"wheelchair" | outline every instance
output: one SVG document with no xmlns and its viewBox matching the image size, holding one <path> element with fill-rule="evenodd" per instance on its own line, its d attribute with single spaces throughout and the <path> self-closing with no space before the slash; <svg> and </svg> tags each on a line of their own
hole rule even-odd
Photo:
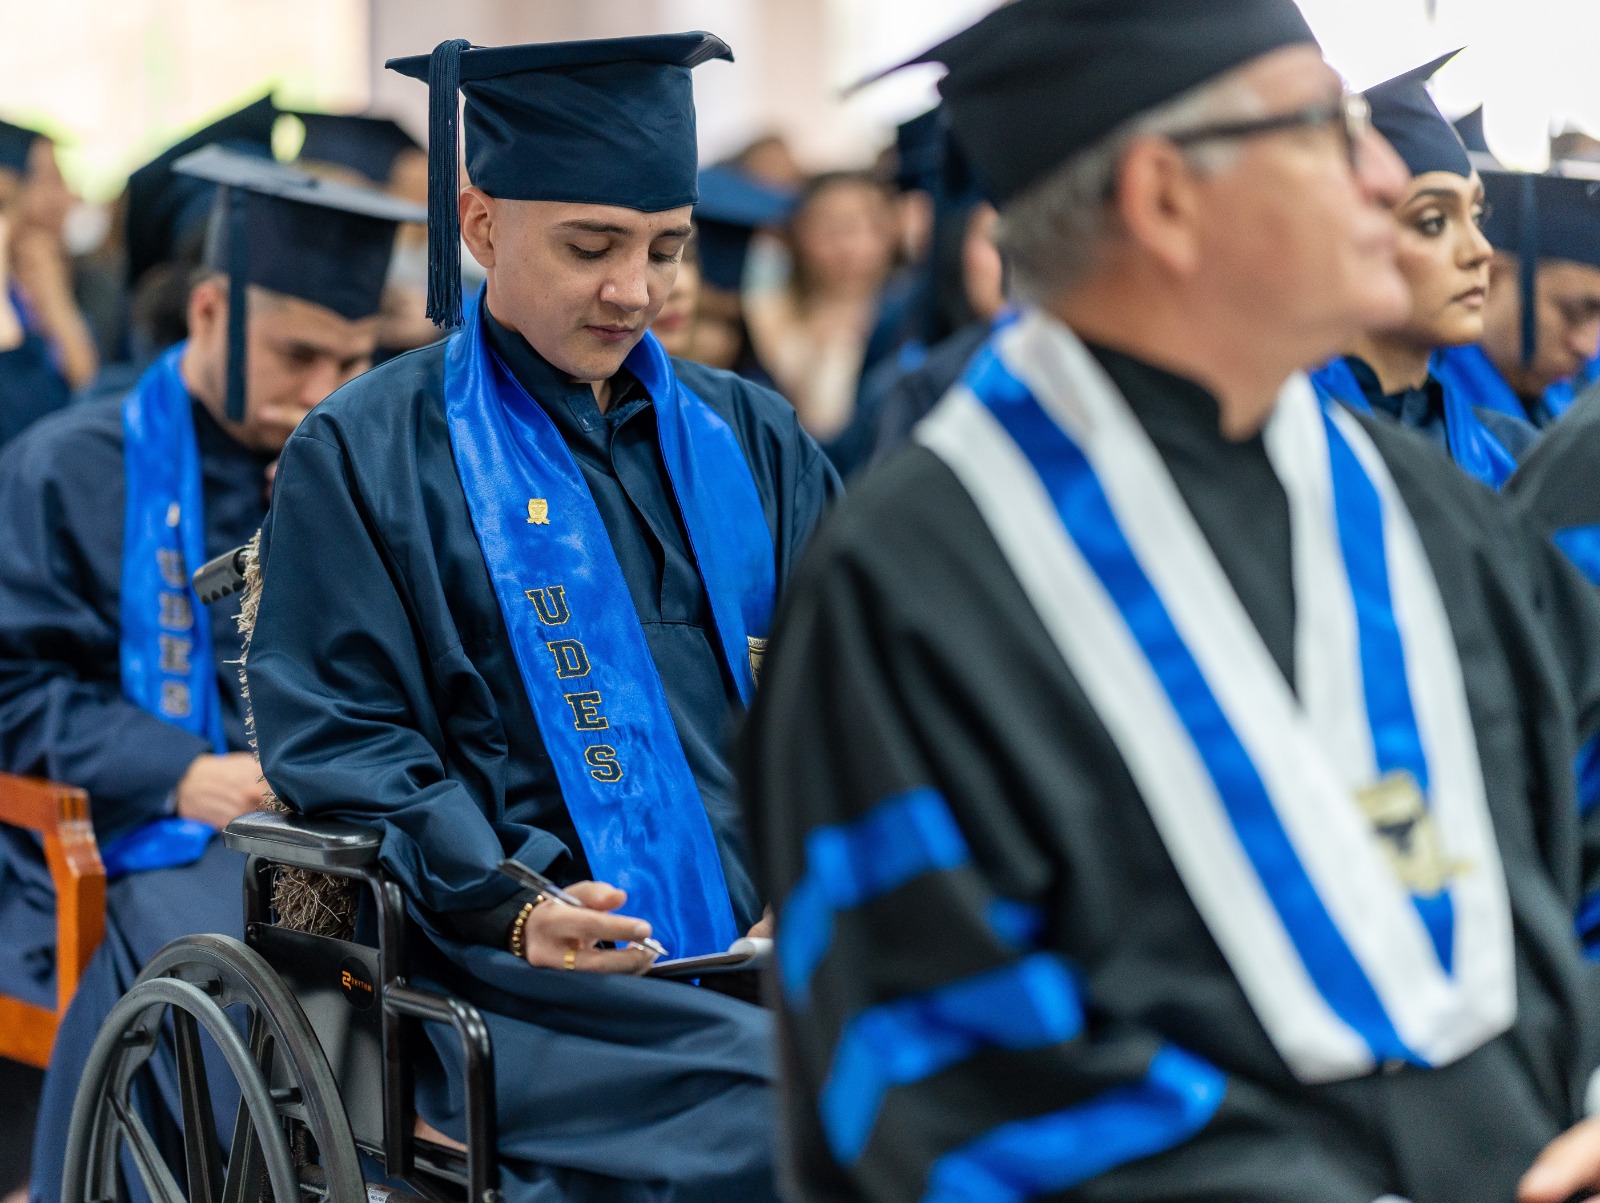
<svg viewBox="0 0 1600 1203">
<path fill-rule="evenodd" d="M 321 1199 L 336 1203 L 498 1203 L 500 1197 L 493 1095 L 493 1053 L 488 1029 L 477 1009 L 459 999 L 411 987 L 406 980 L 407 915 L 399 887 L 378 868 L 379 836 L 353 824 L 258 812 L 235 820 L 222 834 L 228 846 L 246 854 L 244 943 L 220 935 L 185 936 L 161 950 L 107 1017 L 88 1057 L 73 1109 L 65 1162 L 63 1203 L 105 1203 L 123 1199 L 124 1152 L 154 1203 L 297 1203 Z M 372 898 L 378 935 L 375 946 L 288 928 L 274 921 L 273 878 L 286 868 L 357 881 Z M 408 1049 L 417 1047 L 421 1024 L 446 1024 L 460 1042 L 465 1068 L 466 1151 L 417 1135 Z M 164 1041 L 175 1054 L 181 1110 L 181 1148 L 164 1147 L 139 1116 L 137 1075 Z M 241 1095 L 226 1158 L 218 1137 L 201 1042 L 202 1030 L 225 1061 Z M 366 1182 L 362 1153 L 410 1191 Z"/>
<path fill-rule="evenodd" d="M 407 982 L 407 916 L 401 890 L 378 866 L 379 835 L 358 825 L 260 811 L 238 818 L 221 834 L 229 848 L 245 853 L 245 941 L 214 935 L 185 936 L 162 949 L 108 1015 L 91 1049 L 75 1100 L 65 1154 L 63 1203 L 121 1203 L 127 1196 L 122 1175 L 129 1165 L 154 1203 L 361 1203 L 500 1203 L 490 1032 L 477 1009 L 456 998 L 415 988 Z M 418 1134 L 410 1058 L 428 1023 L 452 1029 L 464 1055 L 466 1147 Z M 372 898 L 376 946 L 286 926 L 274 889 L 280 875 L 296 871 L 344 880 Z M 150 1075 L 140 1073 L 159 1048 L 172 1052 L 177 1069 L 181 1133 L 151 1132 L 138 1107 Z M 239 1087 L 240 1101 L 225 1152 L 217 1130 L 202 1037 Z M 245 549 L 238 549 L 195 573 L 196 590 L 207 604 L 244 586 Z M 363 1154 L 405 1189 L 368 1183 Z"/>
</svg>

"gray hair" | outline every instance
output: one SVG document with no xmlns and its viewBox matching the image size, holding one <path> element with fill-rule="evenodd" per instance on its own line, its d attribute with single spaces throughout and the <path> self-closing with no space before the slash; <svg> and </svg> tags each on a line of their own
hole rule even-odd
<svg viewBox="0 0 1600 1203">
<path fill-rule="evenodd" d="M 1123 124 L 1094 145 L 1071 158 L 1005 205 L 994 238 L 1011 272 L 1011 292 L 1018 301 L 1039 303 L 1074 287 L 1091 268 L 1114 220 L 1111 204 L 1121 163 L 1129 148 L 1141 137 L 1169 135 L 1215 123 L 1249 119 L 1264 111 L 1256 92 L 1234 75 L 1206 83 Z M 1185 149 L 1185 156 L 1196 170 L 1208 175 L 1226 169 L 1237 155 L 1236 145 L 1220 142 Z"/>
</svg>

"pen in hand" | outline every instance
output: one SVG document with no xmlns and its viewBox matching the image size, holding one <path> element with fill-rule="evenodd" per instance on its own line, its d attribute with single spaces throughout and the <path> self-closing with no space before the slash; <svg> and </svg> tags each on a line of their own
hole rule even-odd
<svg viewBox="0 0 1600 1203">
<path fill-rule="evenodd" d="M 541 874 L 511 859 L 505 859 L 498 866 L 499 871 L 527 888 L 537 890 L 553 902 L 582 909 L 592 909 L 579 899 Z M 653 953 L 659 957 L 668 956 L 668 950 L 652 936 L 641 941 L 630 941 L 626 947 Z"/>
</svg>

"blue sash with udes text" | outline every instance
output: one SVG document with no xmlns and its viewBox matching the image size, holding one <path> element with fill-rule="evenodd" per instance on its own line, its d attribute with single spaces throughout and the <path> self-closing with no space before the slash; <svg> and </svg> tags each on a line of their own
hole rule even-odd
<svg viewBox="0 0 1600 1203">
<path fill-rule="evenodd" d="M 532 708 L 593 875 L 628 892 L 627 913 L 646 919 L 674 957 L 722 950 L 738 936 L 715 836 L 668 707 L 666 693 L 604 523 L 574 457 L 554 424 L 483 341 L 481 291 L 446 351 L 445 402 L 455 464 Z M 660 449 L 711 606 L 719 644 L 744 702 L 751 701 L 777 588 L 775 557 L 758 490 L 739 442 L 726 422 L 678 380 L 660 343 L 648 333 L 625 361 L 652 399 Z"/>
<path fill-rule="evenodd" d="M 181 343 L 164 353 L 144 374 L 123 402 L 125 501 L 120 597 L 120 671 L 123 696 L 166 722 L 206 739 L 218 755 L 227 751 L 209 624 L 189 576 L 206 558 L 201 465 L 190 396 L 178 369 L 186 344 Z M 208 826 L 175 816 L 146 825 L 106 843 L 101 850 L 108 875 L 183 865 L 198 860 L 215 831 Z"/>
</svg>

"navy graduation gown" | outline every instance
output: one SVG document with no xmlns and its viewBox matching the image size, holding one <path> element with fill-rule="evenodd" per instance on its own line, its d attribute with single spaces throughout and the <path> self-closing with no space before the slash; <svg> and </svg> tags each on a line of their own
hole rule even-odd
<svg viewBox="0 0 1600 1203">
<path fill-rule="evenodd" d="M 12 440 L 35 421 L 66 406 L 70 399 L 70 390 L 65 380 L 50 361 L 47 345 L 36 336 L 27 335 L 17 347 L 0 353 L 0 448 Z"/>
<path fill-rule="evenodd" d="M 1083 1117 L 1082 1143 L 1057 1142 L 1052 1177 L 1083 1179 L 1036 1193 L 1099 1203 L 1367 1203 L 1388 1193 L 1420 1203 L 1502 1203 L 1544 1143 L 1582 1115 L 1584 1088 L 1600 1054 L 1600 1002 L 1570 926 L 1580 889 L 1580 837 L 1571 770 L 1575 728 L 1600 718 L 1600 604 L 1571 568 L 1523 527 L 1506 505 L 1389 422 L 1362 419 L 1409 509 L 1438 579 L 1457 646 L 1511 899 L 1517 951 L 1518 1017 L 1510 1030 L 1444 1070 L 1402 1068 L 1318 1087 L 1297 1082 L 1276 1052 L 1184 887 L 1123 760 L 955 474 L 927 448 L 909 447 L 876 469 L 825 525 L 785 604 L 748 728 L 743 769 L 763 882 L 777 901 L 780 952 L 810 846 L 890 800 L 926 786 L 942 792 L 971 850 L 970 862 L 903 854 L 914 839 L 883 847 L 885 868 L 861 899 L 841 891 L 807 999 L 782 1011 L 787 1171 L 793 1200 L 896 1201 L 935 1195 L 931 1176 L 992 1139 L 993 1158 L 951 1185 L 1001 1183 L 1018 1198 L 1036 1192 L 1004 1138 L 1023 1144 L 1039 1116 Z M 1235 444 L 1219 436 L 1215 403 L 1198 387 L 1109 351 L 1095 351 L 1146 430 L 1255 627 L 1292 687 L 1295 617 L 1287 500 L 1259 437 Z M 989 1028 L 924 999 L 987 968 L 998 933 L 1018 950 L 1066 960 L 1084 996 L 1086 1036 L 1044 1047 L 981 1040 Z M 1197 1133 L 1137 1105 L 1163 1040 L 1195 1053 L 1228 1075 L 1221 1105 Z M 867 1082 L 882 1105 L 848 1163 L 833 1152 L 854 1095 L 833 1088 L 855 1067 L 841 1055 L 847 1031 L 876 1036 L 887 1072 Z"/>
<path fill-rule="evenodd" d="M 87 789 L 97 835 L 102 843 L 168 811 L 172 791 L 194 757 L 212 750 L 206 741 L 161 720 L 122 697 L 119 680 L 119 621 L 124 495 L 121 399 L 72 407 L 35 425 L 0 453 L 0 771 L 48 777 Z M 53 1002 L 54 902 L 38 846 L 18 832 L 0 829 L 0 978 L 8 989 Z M 265 516 L 265 458 L 236 444 L 198 403 L 193 409 L 201 458 L 208 555 L 219 555 L 247 540 Z M 236 662 L 240 646 L 236 599 L 211 609 L 212 636 L 229 747 L 248 748 Z M 191 930 L 210 930 L 208 899 L 196 897 Z"/>
<path fill-rule="evenodd" d="M 488 1009 L 500 1065 L 539 1065 L 540 1071 L 499 1080 L 501 1151 L 525 1198 L 537 1195 L 629 1197 L 647 1181 L 670 1182 L 694 1199 L 770 1191 L 767 1016 L 749 1005 L 673 983 L 566 976 L 529 968 L 503 951 L 504 922 L 468 934 L 466 919 L 513 899 L 517 888 L 493 870 L 508 853 L 564 882 L 589 874 L 527 698 L 455 468 L 444 412 L 442 343 L 397 358 L 347 386 L 312 414 L 285 447 L 262 545 L 264 588 L 248 671 L 264 773 L 279 795 L 303 812 L 375 824 L 384 831 L 383 859 L 436 937 L 429 975 Z M 655 440 L 653 406 L 619 375 L 614 406 L 601 415 L 588 387 L 566 382 L 515 335 L 490 322 L 491 345 L 556 424 L 576 458 L 613 545 L 710 820 L 741 931 L 761 916 L 724 749 L 738 695 L 718 653 L 707 605 Z M 679 378 L 730 424 L 754 475 L 776 554 L 779 585 L 839 483 L 783 399 L 727 373 L 678 361 Z M 459 1133 L 459 1116 L 441 1078 L 422 1074 L 418 1098 L 431 1123 Z"/>
</svg>

